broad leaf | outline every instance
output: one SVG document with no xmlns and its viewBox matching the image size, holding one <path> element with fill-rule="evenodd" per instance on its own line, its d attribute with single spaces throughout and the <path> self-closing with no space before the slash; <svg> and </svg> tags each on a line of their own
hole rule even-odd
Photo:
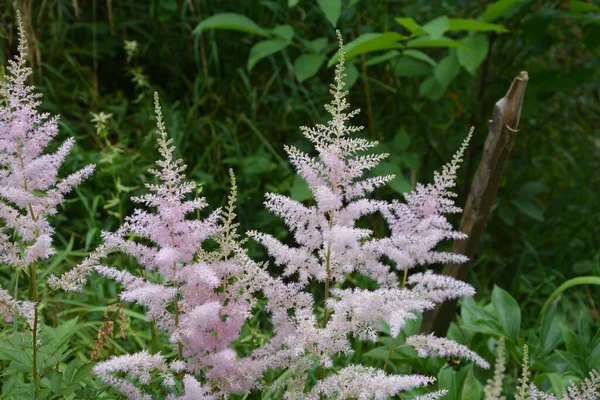
<svg viewBox="0 0 600 400">
<path fill-rule="evenodd" d="M 327 19 L 333 27 L 336 27 L 339 18 L 341 14 L 342 4 L 341 0 L 317 0 L 317 3 L 325 15 Z"/>
<path fill-rule="evenodd" d="M 400 57 L 394 65 L 394 72 L 396 76 L 401 77 L 415 77 L 426 76 L 431 75 L 432 71 L 431 66 L 421 61 L 419 61 L 409 57 Z"/>
<path fill-rule="evenodd" d="M 278 37 L 287 41 L 291 41 L 294 35 L 294 31 L 291 25 L 279 25 L 274 28 L 270 31 L 273 35 Z"/>
<path fill-rule="evenodd" d="M 356 39 L 344 46 L 345 50 L 345 57 L 347 61 L 357 55 L 377 51 L 402 48 L 402 44 L 398 41 L 405 37 L 395 32 L 388 32 L 386 33 L 367 33 L 360 36 Z M 334 66 L 339 58 L 339 51 L 328 61 L 328 67 Z"/>
<path fill-rule="evenodd" d="M 447 31 L 450 26 L 449 20 L 447 16 L 441 16 L 429 22 L 421 28 L 428 33 L 430 38 L 434 40 L 443 37 L 443 34 Z"/>
<path fill-rule="evenodd" d="M 248 71 L 251 71 L 254 66 L 261 60 L 266 57 L 284 49 L 288 44 L 287 40 L 279 39 L 272 39 L 259 42 L 252 47 L 249 55 L 247 67 Z"/>
<path fill-rule="evenodd" d="M 492 22 L 503 16 L 509 10 L 519 3 L 519 0 L 500 0 L 488 6 L 484 13 L 484 20 L 487 22 Z"/>
<path fill-rule="evenodd" d="M 456 55 L 451 54 L 440 60 L 434 71 L 434 75 L 437 81 L 445 88 L 447 87 L 456 76 L 460 70 L 460 66 Z"/>
<path fill-rule="evenodd" d="M 493 24 L 486 22 L 476 20 L 466 19 L 450 19 L 448 31 L 476 31 L 480 32 L 493 31 L 499 33 L 509 32 L 509 30 L 503 26 L 499 24 Z"/>
<path fill-rule="evenodd" d="M 520 329 L 521 319 L 521 312 L 517 301 L 506 291 L 495 285 L 492 294 L 492 303 L 500 322 L 500 323 L 504 330 L 514 342 L 517 342 Z"/>
<path fill-rule="evenodd" d="M 405 56 L 411 57 L 417 60 L 419 60 L 428 63 L 430 66 L 434 67 L 438 64 L 435 60 L 425 53 L 419 50 L 410 49 L 406 49 L 402 54 Z"/>
<path fill-rule="evenodd" d="M 431 39 L 427 37 L 420 37 L 407 43 L 406 46 L 409 48 L 428 48 L 432 47 L 445 48 L 462 48 L 466 47 L 463 43 L 450 39 L 446 38 L 438 39 Z"/>
<path fill-rule="evenodd" d="M 193 32 L 194 34 L 198 34 L 206 30 L 216 29 L 235 30 L 254 34 L 262 36 L 268 36 L 264 29 L 259 26 L 253 21 L 244 15 L 235 13 L 220 13 L 207 18 L 197 25 Z"/>
<path fill-rule="evenodd" d="M 321 66 L 324 62 L 326 57 L 324 55 L 312 54 L 303 54 L 298 57 L 294 62 L 294 67 L 299 81 L 301 82 L 314 76 L 318 71 Z"/>
<path fill-rule="evenodd" d="M 413 18 L 396 18 L 395 21 L 409 31 L 413 35 L 417 36 L 418 35 L 423 35 L 427 33 L 419 24 L 417 24 Z"/>
<path fill-rule="evenodd" d="M 483 34 L 479 34 L 467 37 L 462 42 L 469 47 L 463 48 L 457 50 L 458 59 L 460 64 L 470 73 L 475 76 L 477 69 L 485 59 L 488 53 L 489 43 L 487 36 Z"/>
</svg>

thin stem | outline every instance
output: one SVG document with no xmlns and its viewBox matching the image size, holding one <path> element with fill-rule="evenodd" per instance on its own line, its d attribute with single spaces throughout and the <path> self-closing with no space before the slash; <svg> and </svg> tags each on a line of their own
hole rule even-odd
<svg viewBox="0 0 600 400">
<path fill-rule="evenodd" d="M 391 359 L 392 354 L 397 348 L 394 347 L 395 343 L 395 337 L 391 337 L 390 345 L 383 369 L 385 372 Z M 404 288 L 407 282 L 408 266 L 405 266 L 404 271 L 402 283 L 402 288 Z"/>
<path fill-rule="evenodd" d="M 34 388 L 34 394 L 36 399 L 38 397 L 39 389 L 39 377 L 37 371 L 37 342 L 38 320 L 38 304 L 37 281 L 36 277 L 37 273 L 37 263 L 33 263 L 30 267 L 30 272 L 31 300 L 34 304 L 34 317 L 32 331 L 32 376 Z"/>
</svg>

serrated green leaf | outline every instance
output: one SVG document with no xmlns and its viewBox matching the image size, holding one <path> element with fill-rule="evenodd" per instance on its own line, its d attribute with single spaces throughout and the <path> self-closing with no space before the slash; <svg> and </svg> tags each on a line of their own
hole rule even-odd
<svg viewBox="0 0 600 400">
<path fill-rule="evenodd" d="M 337 27 L 336 26 L 341 13 L 342 5 L 341 0 L 317 0 L 317 3 L 327 19 L 333 27 Z"/>
<path fill-rule="evenodd" d="M 463 43 L 468 47 L 457 49 L 457 54 L 459 62 L 468 72 L 475 76 L 477 69 L 485 59 L 488 53 L 489 45 L 489 41 L 487 36 L 483 34 L 478 34 L 464 38 Z"/>
<path fill-rule="evenodd" d="M 499 24 L 492 24 L 487 22 L 475 20 L 467 19 L 450 19 L 448 31 L 471 31 L 484 32 L 491 31 L 499 33 L 509 32 L 509 30 L 503 26 Z"/>
<path fill-rule="evenodd" d="M 367 33 L 360 36 L 344 46 L 345 50 L 345 59 L 348 60 L 360 54 L 364 54 L 377 51 L 402 48 L 403 46 L 398 42 L 404 37 L 396 32 L 388 32 L 386 33 Z M 328 63 L 328 68 L 336 64 L 339 57 L 339 52 L 337 52 L 330 59 Z"/>
<path fill-rule="evenodd" d="M 287 47 L 288 43 L 286 40 L 280 39 L 272 39 L 259 42 L 252 47 L 249 55 L 247 67 L 248 71 L 251 71 L 254 66 L 260 61 L 264 58 L 278 52 Z"/>
<path fill-rule="evenodd" d="M 206 30 L 218 29 L 242 31 L 243 32 L 254 34 L 266 37 L 268 36 L 267 32 L 253 21 L 244 15 L 235 13 L 220 13 L 207 18 L 197 25 L 193 32 L 195 34 L 199 34 Z"/>
<path fill-rule="evenodd" d="M 317 73 L 321 66 L 324 62 L 326 58 L 324 55 L 312 54 L 303 54 L 298 57 L 294 62 L 294 68 L 299 81 L 301 82 L 312 77 Z"/>
</svg>

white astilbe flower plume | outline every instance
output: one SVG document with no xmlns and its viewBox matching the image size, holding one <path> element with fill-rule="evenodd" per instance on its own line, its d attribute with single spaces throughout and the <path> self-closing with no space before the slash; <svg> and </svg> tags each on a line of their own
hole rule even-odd
<svg viewBox="0 0 600 400">
<path fill-rule="evenodd" d="M 312 390 L 310 396 L 306 396 L 307 399 L 315 399 L 319 395 L 324 395 L 328 399 L 340 399 L 355 398 L 361 400 L 366 400 L 370 399 L 379 400 L 385 400 L 390 396 L 394 396 L 398 393 L 427 385 L 434 382 L 435 378 L 419 375 L 389 375 L 380 370 L 371 367 L 367 367 L 359 365 L 351 365 L 341 370 L 318 383 Z"/>
<path fill-rule="evenodd" d="M 482 368 L 489 369 L 489 363 L 474 352 L 470 350 L 465 346 L 445 338 L 439 338 L 432 335 L 415 335 L 407 337 L 406 343 L 416 349 L 419 357 L 427 357 L 431 356 L 448 358 L 449 357 L 462 358 L 473 361 L 477 365 Z"/>
<path fill-rule="evenodd" d="M 155 355 L 151 356 L 144 352 L 99 363 L 95 370 L 103 380 L 131 399 L 150 398 L 142 389 L 118 378 L 110 371 L 117 370 L 128 374 L 143 384 L 147 375 L 139 375 L 139 366 L 150 365 L 162 378 L 165 389 L 175 386 L 175 379 L 182 379 L 184 393 L 179 397 L 171 392 L 169 399 L 204 399 L 221 398 L 232 392 L 243 392 L 251 389 L 266 367 L 251 358 L 239 358 L 231 345 L 238 338 L 243 324 L 250 316 L 254 302 L 253 293 L 257 290 L 255 264 L 249 262 L 240 246 L 239 236 L 236 232 L 235 213 L 236 191 L 235 178 L 231 172 L 232 190 L 226 209 L 219 209 L 204 219 L 188 218 L 206 207 L 205 198 L 185 199 L 195 188 L 195 183 L 186 180 L 183 174 L 186 167 L 181 160 L 175 158 L 172 139 L 168 139 L 157 94 L 155 102 L 160 160 L 156 162 L 158 168 L 149 170 L 158 180 L 158 184 L 145 184 L 149 192 L 131 199 L 145 207 L 134 210 L 117 231 L 102 233 L 103 243 L 97 251 L 64 278 L 61 286 L 65 288 L 78 288 L 85 283 L 85 276 L 92 268 L 105 277 L 116 281 L 125 288 L 120 294 L 121 301 L 138 303 L 146 308 L 146 317 L 157 328 L 168 336 L 177 354 L 177 360 L 169 367 Z M 112 264 L 110 254 L 115 252 L 128 256 L 139 265 L 140 276 Z M 204 250 L 203 243 L 209 238 L 220 246 L 214 251 Z"/>
<path fill-rule="evenodd" d="M 64 203 L 66 195 L 93 173 L 94 165 L 89 165 L 63 178 L 59 178 L 58 171 L 75 142 L 72 137 L 63 142 L 54 153 L 46 153 L 46 149 L 58 134 L 58 117 L 39 112 L 41 94 L 34 92 L 35 88 L 26 83 L 32 72 L 27 65 L 27 43 L 21 15 L 17 10 L 19 44 L 17 54 L 13 60 L 9 60 L 4 79 L 0 80 L 0 264 L 18 268 L 32 267 L 30 272 L 35 275 L 37 263 L 53 255 L 52 240 L 54 230 L 47 218 L 55 215 L 59 206 Z M 35 303 L 15 301 L 8 293 L 0 289 L 0 314 L 8 318 L 19 316 L 25 318 L 31 327 L 35 318 Z"/>
<path fill-rule="evenodd" d="M 494 365 L 494 372 L 493 379 L 488 379 L 486 386 L 484 388 L 484 400 L 506 400 L 502 393 L 504 376 L 504 372 L 506 367 L 505 348 L 505 341 L 504 337 L 500 337 L 498 341 L 497 352 L 497 358 Z"/>
<path fill-rule="evenodd" d="M 348 111 L 347 93 L 344 89 L 344 50 L 339 31 L 340 55 L 331 92 L 334 100 L 325 107 L 332 118 L 325 124 L 299 128 L 314 147 L 313 155 L 288 145 L 285 149 L 299 176 L 305 180 L 312 193 L 313 203 L 308 206 L 281 194 L 266 193 L 265 207 L 285 222 L 293 238 L 285 243 L 268 233 L 252 231 L 248 234 L 263 246 L 276 266 L 281 268 L 280 278 L 263 279 L 267 308 L 273 319 L 274 335 L 267 344 L 254 352 L 252 357 L 273 367 L 288 370 L 288 378 L 278 380 L 274 389 L 284 388 L 286 398 L 340 398 L 380 399 L 432 382 L 428 377 L 387 375 L 384 371 L 355 365 L 333 373 L 334 359 L 353 353 L 351 336 L 366 341 L 377 341 L 379 333 L 386 324 L 393 338 L 397 338 L 407 321 L 417 319 L 419 314 L 444 301 L 474 294 L 473 288 L 464 282 L 426 272 L 411 275 L 405 286 L 400 288 L 397 273 L 421 265 L 448 261 L 459 262 L 467 260 L 463 256 L 435 251 L 436 244 L 445 239 L 463 239 L 465 235 L 454 230 L 443 214 L 459 211 L 449 190 L 455 183 L 457 170 L 471 133 L 448 165 L 434 177 L 434 184 L 417 186 L 414 192 L 406 196 L 406 203 L 381 201 L 370 198 L 374 190 L 390 181 L 394 176 L 374 176 L 371 170 L 388 155 L 370 152 L 378 143 L 351 136 L 362 129 L 348 124 L 358 111 Z M 371 229 L 357 226 L 359 218 L 381 212 L 392 231 L 389 237 L 375 237 Z M 443 343 L 453 354 L 459 352 L 484 367 L 488 364 L 474 353 L 449 340 Z M 354 275 L 364 275 L 380 286 L 372 291 L 354 286 Z M 441 351 L 439 339 L 424 336 L 422 348 L 430 342 L 429 350 Z M 306 377 L 316 368 L 321 369 L 317 382 L 311 388 Z M 321 286 L 323 296 L 312 297 L 311 289 Z M 435 392 L 429 398 L 441 397 L 441 392 Z"/>
</svg>

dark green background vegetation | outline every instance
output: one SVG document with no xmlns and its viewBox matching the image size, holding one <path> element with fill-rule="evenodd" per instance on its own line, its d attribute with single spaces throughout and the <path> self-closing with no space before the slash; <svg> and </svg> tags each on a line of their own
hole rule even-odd
<svg viewBox="0 0 600 400">
<path fill-rule="evenodd" d="M 282 145 L 307 146 L 297 127 L 325 121 L 324 104 L 329 101 L 328 86 L 334 71 L 326 65 L 337 49 L 334 21 L 348 44 L 365 33 L 396 32 L 408 37 L 412 33 L 395 18 L 413 18 L 421 27 L 438 17 L 478 19 L 501 25 L 506 31 L 448 31 L 444 36 L 468 47 L 481 44 L 467 59 L 454 44 L 419 48 L 429 59 L 405 56 L 402 46 L 350 57 L 350 104 L 363 110 L 354 123 L 366 126 L 361 134 L 379 140 L 391 157 L 380 169 L 399 175 L 392 185 L 378 193 L 387 198 L 399 197 L 416 182 L 427 182 L 452 155 L 472 125 L 476 129 L 464 167 L 460 169 L 459 204 L 463 204 L 483 147 L 494 103 L 504 95 L 514 77 L 523 70 L 530 73 L 520 130 L 469 279 L 479 294 L 464 310 L 462 333 L 475 350 L 492 359 L 486 340 L 501 333 L 493 321 L 486 329 L 477 324 L 498 316 L 504 294 L 491 295 L 495 284 L 514 296 L 521 311 L 520 334 L 508 348 L 511 353 L 510 375 L 518 374 L 519 340 L 531 343 L 534 375 L 554 372 L 579 379 L 600 362 L 600 345 L 592 340 L 598 329 L 599 286 L 576 286 L 564 292 L 549 321 L 541 321 L 539 313 L 546 299 L 563 282 L 578 275 L 600 276 L 600 8 L 597 2 L 503 0 L 494 12 L 491 1 L 343 0 L 339 19 L 324 1 L 154 0 L 134 1 L 88 0 L 16 1 L 23 13 L 29 38 L 33 83 L 43 95 L 43 110 L 61 115 L 61 139 L 74 135 L 78 143 L 64 166 L 65 173 L 90 162 L 98 164 L 96 174 L 78 189 L 56 220 L 58 257 L 48 268 L 49 273 L 67 270 L 98 244 L 101 230 L 114 230 L 133 207 L 128 197 L 141 192 L 148 176 L 145 171 L 158 156 L 155 148 L 152 91 L 160 93 L 168 130 L 188 168 L 188 177 L 204 183 L 202 193 L 213 207 L 225 204 L 229 167 L 236 173 L 240 190 L 239 216 L 243 229 L 259 229 L 285 235 L 285 227 L 261 206 L 265 190 L 305 199 L 305 191 L 288 162 Z M 63 296 L 45 310 L 49 325 L 80 314 L 86 321 L 80 337 L 87 345 L 94 340 L 104 307 L 116 299 L 115 286 L 96 278 L 83 295 Z M 13 1 L 0 0 L 0 64 L 4 66 L 16 51 L 17 41 Z M 223 12 L 243 14 L 266 32 L 267 37 L 239 30 L 194 29 L 207 18 Z M 284 40 L 283 48 L 247 67 L 253 46 L 264 40 Z M 97 133 L 90 113 L 113 113 L 104 132 Z M 113 341 L 113 353 L 145 344 L 140 334 L 128 342 Z M 137 41 L 140 50 L 128 61 L 124 41 Z M 130 312 L 135 330 L 147 330 L 138 313 Z M 313 55 L 308 61 L 323 60 L 321 66 L 298 64 L 301 55 Z M 569 345 L 572 335 L 582 342 L 579 355 Z M 7 271 L 1 270 L 0 282 L 14 282 Z M 555 384 L 548 376 L 538 381 L 548 387 Z M 481 373 L 480 382 L 491 375 Z"/>
</svg>

